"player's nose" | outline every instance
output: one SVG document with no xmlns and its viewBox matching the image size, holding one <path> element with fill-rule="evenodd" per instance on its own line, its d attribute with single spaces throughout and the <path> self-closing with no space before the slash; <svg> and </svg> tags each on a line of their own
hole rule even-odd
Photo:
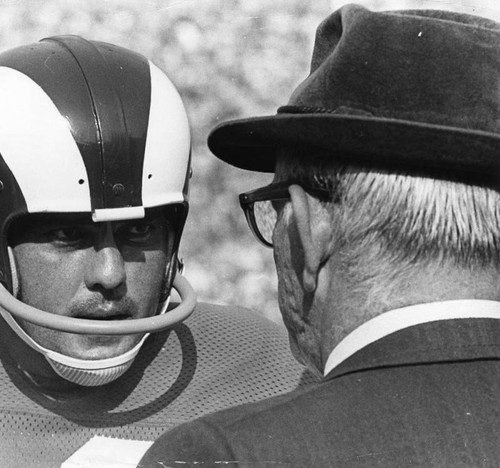
<svg viewBox="0 0 500 468">
<path fill-rule="evenodd" d="M 102 288 L 108 290 L 113 290 L 125 284 L 126 280 L 126 275 L 125 262 L 121 253 L 114 239 L 113 233 L 109 225 L 108 225 L 105 231 L 90 254 L 90 258 L 85 273 L 85 280 L 86 286 L 90 289 L 95 289 Z"/>
</svg>

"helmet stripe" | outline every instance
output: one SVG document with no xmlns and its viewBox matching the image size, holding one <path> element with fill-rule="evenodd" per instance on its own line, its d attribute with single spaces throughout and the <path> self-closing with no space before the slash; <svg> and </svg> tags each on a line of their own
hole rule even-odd
<svg viewBox="0 0 500 468">
<path fill-rule="evenodd" d="M 149 112 L 151 90 L 148 61 L 138 54 L 112 45 L 98 42 L 90 42 L 75 36 L 59 36 L 45 41 L 54 41 L 69 51 L 80 68 L 85 81 L 95 119 L 97 143 L 101 161 L 100 168 L 95 163 L 96 154 L 95 149 L 89 155 L 85 147 L 80 146 L 87 170 L 92 173 L 90 179 L 102 178 L 101 187 L 92 187 L 92 210 L 119 208 L 126 206 L 142 206 L 142 171 Z"/>
<path fill-rule="evenodd" d="M 56 211 L 65 212 L 90 211 L 90 199 L 87 173 L 77 146 L 71 134 L 68 122 L 60 113 L 46 93 L 31 79 L 17 70 L 0 66 L 0 101 L 2 105 L 0 116 L 0 146 L 3 159 L 15 177 L 25 199 L 28 212 Z"/>
<path fill-rule="evenodd" d="M 172 203 L 179 203 L 187 200 L 187 193 L 184 193 L 186 175 L 189 171 L 190 135 L 188 119 L 180 96 L 173 84 L 163 72 L 150 62 L 151 88 L 151 103 L 144 161 L 144 171 L 142 175 L 142 185 L 143 189 L 142 198 L 145 207 L 159 206 Z M 166 192 L 165 187 L 169 187 L 171 189 Z"/>
</svg>

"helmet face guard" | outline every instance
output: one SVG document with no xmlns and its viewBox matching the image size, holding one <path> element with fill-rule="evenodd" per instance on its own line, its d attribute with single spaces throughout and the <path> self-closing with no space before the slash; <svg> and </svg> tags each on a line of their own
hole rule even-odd
<svg viewBox="0 0 500 468">
<path fill-rule="evenodd" d="M 166 75 L 144 57 L 131 51 L 110 44 L 88 41 L 76 36 L 58 36 L 0 53 L 0 100 L 2 104 L 0 125 L 0 280 L 8 291 L 13 292 L 12 272 L 16 270 L 9 257 L 8 232 L 11 221 L 17 217 L 37 213 L 90 213 L 94 222 L 101 222 L 144 218 L 146 209 L 175 205 L 177 210 L 174 247 L 167 274 L 169 288 L 174 280 L 177 266 L 177 252 L 188 209 L 188 182 L 190 174 L 190 136 L 188 120 L 180 96 Z M 36 318 L 37 309 L 21 308 L 0 292 L 0 304 L 9 312 L 31 322 L 59 330 L 77 333 L 88 333 L 75 324 L 84 320 L 53 317 L 47 321 Z M 151 317 L 135 327 L 131 319 L 125 332 L 122 322 L 107 322 L 99 333 L 97 328 L 90 333 L 119 334 L 157 331 L 185 318 L 189 314 L 187 310 L 173 322 L 165 317 Z M 189 295 L 194 306 L 192 290 L 184 288 L 183 296 Z"/>
</svg>

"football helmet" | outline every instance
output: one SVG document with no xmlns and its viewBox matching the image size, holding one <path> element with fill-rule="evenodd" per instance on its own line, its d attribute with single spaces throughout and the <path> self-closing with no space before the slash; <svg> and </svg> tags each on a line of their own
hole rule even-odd
<svg viewBox="0 0 500 468">
<path fill-rule="evenodd" d="M 108 43 L 86 40 L 77 36 L 56 36 L 9 50 L 0 54 L 0 176 L 0 304 L 4 319 L 28 345 L 44 354 L 55 371 L 69 380 L 85 385 L 100 385 L 116 378 L 128 368 L 148 333 L 165 329 L 186 318 L 194 308 L 196 301 L 192 288 L 178 273 L 177 251 L 188 210 L 188 187 L 190 175 L 190 134 L 187 116 L 180 96 L 168 77 L 150 61 L 138 53 Z M 8 244 L 9 225 L 19 217 L 37 213 L 90 213 L 94 223 L 143 218 L 147 208 L 167 207 L 174 217 L 175 237 L 173 253 L 166 271 L 168 292 L 173 284 L 183 300 L 176 309 L 149 318 L 121 321 L 98 321 L 64 317 L 35 309 L 16 299 L 16 266 Z M 18 324 L 14 317 L 63 332 L 113 335 L 118 334 L 147 333 L 138 345 L 125 356 L 99 361 L 87 361 L 60 355 L 35 343 Z M 166 310 L 168 299 L 159 309 Z"/>
</svg>

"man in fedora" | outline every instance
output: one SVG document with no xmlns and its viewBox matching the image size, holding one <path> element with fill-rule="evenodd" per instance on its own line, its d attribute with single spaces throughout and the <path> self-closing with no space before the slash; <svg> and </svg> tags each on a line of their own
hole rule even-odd
<svg viewBox="0 0 500 468">
<path fill-rule="evenodd" d="M 318 28 L 310 76 L 294 91 L 288 105 L 279 109 L 277 115 L 223 123 L 209 137 L 210 148 L 219 158 L 244 169 L 276 173 L 271 185 L 240 196 L 251 229 L 264 244 L 273 247 L 279 282 L 279 304 L 295 356 L 325 378 L 323 382 L 308 389 L 225 411 L 175 429 L 158 439 L 142 462 L 147 467 L 175 460 L 189 462 L 238 462 L 237 466 L 362 467 L 455 467 L 500 466 L 500 46 L 500 25 L 482 18 L 441 11 L 398 11 L 375 13 L 351 4 L 332 14 Z"/>
</svg>

